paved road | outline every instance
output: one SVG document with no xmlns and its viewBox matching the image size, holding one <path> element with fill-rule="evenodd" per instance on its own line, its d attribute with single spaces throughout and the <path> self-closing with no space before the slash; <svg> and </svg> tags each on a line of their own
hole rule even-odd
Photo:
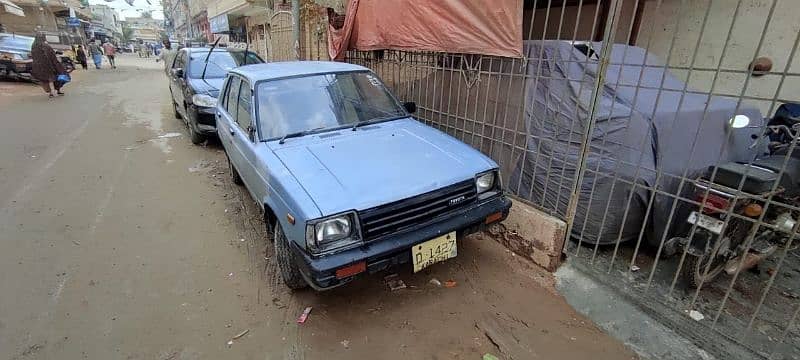
<svg viewBox="0 0 800 360">
<path fill-rule="evenodd" d="M 242 189 L 229 183 L 223 151 L 214 141 L 204 146 L 191 146 L 183 124 L 172 117 L 165 77 L 155 62 L 121 55 L 118 70 L 76 72 L 65 97 L 48 100 L 38 88 L 28 84 L 0 82 L 0 342 L 0 359 L 352 359 L 356 358 L 475 359 L 488 352 L 504 357 L 553 359 L 630 359 L 633 354 L 578 315 L 553 290 L 551 277 L 526 263 L 483 235 L 469 238 L 460 245 L 458 258 L 415 275 L 407 268 L 397 270 L 410 288 L 390 293 L 377 273 L 343 288 L 320 294 L 309 291 L 292 294 L 280 282 L 257 209 Z M 436 288 L 427 283 L 433 278 L 458 281 L 456 288 Z M 313 306 L 309 321 L 299 326 L 294 320 L 306 306 Z"/>
</svg>

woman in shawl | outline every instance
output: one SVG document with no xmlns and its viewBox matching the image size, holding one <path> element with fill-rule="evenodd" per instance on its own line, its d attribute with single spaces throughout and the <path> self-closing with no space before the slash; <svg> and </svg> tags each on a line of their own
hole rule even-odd
<svg viewBox="0 0 800 360">
<path fill-rule="evenodd" d="M 78 63 L 80 63 L 83 69 L 86 70 L 88 66 L 86 53 L 82 45 L 78 45 L 77 47 L 76 56 Z"/>
<path fill-rule="evenodd" d="M 53 49 L 46 41 L 45 34 L 38 32 L 32 45 L 31 56 L 33 60 L 31 74 L 35 79 L 39 80 L 42 88 L 51 98 L 57 95 L 65 95 L 61 90 L 61 83 L 56 80 L 58 75 L 66 73 L 64 68 L 58 59 Z M 53 94 L 53 88 L 57 92 Z"/>
</svg>

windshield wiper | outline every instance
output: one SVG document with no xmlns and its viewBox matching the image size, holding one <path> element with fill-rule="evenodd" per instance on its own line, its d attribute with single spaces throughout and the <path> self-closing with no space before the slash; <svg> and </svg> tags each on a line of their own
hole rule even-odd
<svg viewBox="0 0 800 360">
<path fill-rule="evenodd" d="M 204 63 L 205 63 L 201 77 L 201 79 L 205 79 L 206 68 L 207 70 L 209 58 L 211 54 L 216 47 L 218 43 L 222 37 L 221 36 L 216 39 L 216 40 L 210 49 L 205 58 Z"/>
<path fill-rule="evenodd" d="M 312 129 L 300 131 L 286 134 L 279 140 L 278 144 L 283 144 L 287 138 L 301 137 L 307 135 L 311 133 L 326 128 L 324 127 L 320 127 Z"/>
<path fill-rule="evenodd" d="M 399 119 L 400 118 L 405 117 L 404 113 L 399 115 L 396 115 L 377 118 L 374 118 L 369 120 L 356 122 L 351 128 L 352 131 L 356 131 L 357 128 L 363 126 L 383 121 Z"/>
</svg>

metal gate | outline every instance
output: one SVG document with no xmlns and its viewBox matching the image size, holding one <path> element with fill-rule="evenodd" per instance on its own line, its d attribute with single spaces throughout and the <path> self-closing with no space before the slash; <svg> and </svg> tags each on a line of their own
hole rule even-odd
<svg viewBox="0 0 800 360">
<path fill-rule="evenodd" d="M 725 359 L 772 358 L 800 359 L 800 280 L 800 260 L 796 240 L 800 198 L 792 192 L 800 179 L 800 166 L 792 157 L 799 128 L 790 115 L 768 126 L 768 121 L 790 111 L 784 104 L 800 102 L 800 62 L 797 57 L 800 28 L 797 0 L 524 0 L 524 58 L 508 58 L 481 55 L 386 50 L 348 52 L 347 61 L 373 68 L 402 100 L 417 102 L 417 119 L 438 128 L 486 153 L 500 164 L 503 184 L 516 199 L 566 221 L 570 240 L 563 250 L 574 265 L 615 289 L 709 353 Z M 702 262 L 717 253 L 722 260 Z"/>
<path fill-rule="evenodd" d="M 295 55 L 292 31 L 292 14 L 288 11 L 278 11 L 270 18 L 269 35 L 268 62 L 281 61 L 286 61 L 295 60 Z"/>
</svg>

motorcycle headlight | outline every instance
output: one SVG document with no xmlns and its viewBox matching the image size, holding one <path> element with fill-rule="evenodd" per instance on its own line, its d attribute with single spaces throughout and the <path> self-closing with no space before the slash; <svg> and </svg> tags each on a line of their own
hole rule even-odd
<svg viewBox="0 0 800 360">
<path fill-rule="evenodd" d="M 356 228 L 355 213 L 351 212 L 322 219 L 308 224 L 306 231 L 306 239 L 308 248 L 313 252 L 318 253 L 332 250 L 344 247 L 359 242 L 358 235 Z"/>
<path fill-rule="evenodd" d="M 197 106 L 204 107 L 215 107 L 217 103 L 217 98 L 204 94 L 196 94 L 192 96 L 192 103 Z"/>
<path fill-rule="evenodd" d="M 489 171 L 491 172 L 484 173 L 477 176 L 475 181 L 476 185 L 477 193 L 480 194 L 484 192 L 488 191 L 494 188 L 496 179 L 496 171 Z"/>
</svg>

